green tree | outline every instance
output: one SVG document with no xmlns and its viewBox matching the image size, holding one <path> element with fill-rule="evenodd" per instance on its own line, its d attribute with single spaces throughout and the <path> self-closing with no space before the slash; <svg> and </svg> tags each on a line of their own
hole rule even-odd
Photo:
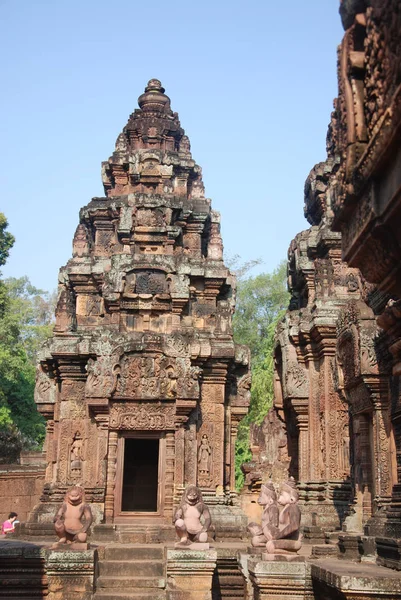
<svg viewBox="0 0 401 600">
<path fill-rule="evenodd" d="M 9 252 L 15 242 L 15 238 L 7 231 L 8 223 L 4 214 L 0 212 L 0 267 L 4 265 L 9 255 Z M 3 316 L 7 307 L 7 291 L 3 281 L 0 280 L 0 318 Z"/>
<path fill-rule="evenodd" d="M 260 424 L 271 406 L 273 401 L 273 395 L 274 361 L 273 357 L 275 328 L 288 306 L 289 298 L 286 282 L 286 264 L 284 260 L 272 273 L 263 273 L 256 276 L 248 276 L 249 262 L 242 270 L 238 279 L 236 311 L 233 318 L 234 338 L 237 343 L 249 345 L 251 353 L 252 377 L 251 400 L 248 414 L 239 425 L 236 449 L 236 474 L 237 488 L 241 488 L 243 484 L 243 476 L 240 465 L 251 458 L 249 447 L 249 425 L 253 422 Z"/>
<path fill-rule="evenodd" d="M 52 314 L 54 310 L 54 297 L 32 286 L 26 276 L 18 279 L 12 278 L 0 281 L 0 455 L 9 459 L 17 456 L 22 446 L 28 448 L 41 443 L 44 438 L 44 420 L 38 412 L 33 397 L 34 393 L 36 353 L 44 339 L 50 335 L 52 326 Z M 7 221 L 0 212 L 0 265 L 4 264 L 14 241 L 14 237 L 6 231 Z M 6 452 L 6 447 L 10 447 L 10 452 Z"/>
<path fill-rule="evenodd" d="M 14 236 L 6 230 L 8 226 L 8 223 L 4 214 L 0 212 L 0 266 L 4 265 L 9 255 L 10 250 L 14 244 L 15 240 Z"/>
<path fill-rule="evenodd" d="M 51 334 L 52 326 L 51 319 L 53 300 L 49 295 L 31 285 L 27 277 L 17 279 L 10 278 L 3 281 L 6 291 L 6 309 L 0 321 L 0 406 L 5 406 L 9 409 L 12 420 L 23 436 L 27 447 L 43 441 L 44 435 L 44 422 L 37 410 L 33 399 L 35 382 L 35 365 L 37 352 L 42 342 Z"/>
</svg>

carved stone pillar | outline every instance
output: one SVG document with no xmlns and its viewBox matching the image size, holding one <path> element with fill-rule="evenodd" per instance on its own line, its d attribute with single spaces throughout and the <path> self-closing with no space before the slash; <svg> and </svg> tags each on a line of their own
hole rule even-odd
<svg viewBox="0 0 401 600">
<path fill-rule="evenodd" d="M 224 403 L 225 395 L 226 373 L 226 365 L 222 364 L 217 364 L 204 372 L 201 396 L 201 404 L 202 424 L 198 433 L 198 447 L 200 447 L 202 439 L 210 445 L 210 459 L 207 467 L 208 473 L 203 468 L 202 481 L 199 480 L 200 474 L 198 472 L 198 484 L 202 487 L 216 490 L 216 495 L 222 495 L 224 490 L 224 468 L 225 446 L 225 407 Z"/>
<path fill-rule="evenodd" d="M 185 227 L 184 235 L 183 236 L 184 248 L 191 253 L 192 256 L 201 256 L 201 233 L 203 230 L 203 223 L 196 223 L 187 223 Z"/>
<path fill-rule="evenodd" d="M 175 433 L 175 493 L 180 493 L 184 486 L 184 478 L 185 456 L 185 431 L 183 427 L 179 427 Z"/>
<path fill-rule="evenodd" d="M 107 475 L 107 460 L 108 438 L 108 434 L 109 416 L 104 414 L 98 414 L 95 416 L 95 420 L 98 430 L 98 436 L 96 452 L 97 460 L 94 464 L 94 473 L 96 480 L 96 485 L 105 488 Z"/>
<path fill-rule="evenodd" d="M 391 426 L 388 402 L 384 402 L 377 396 L 373 398 L 374 409 L 373 416 L 373 472 L 375 473 L 374 488 L 375 505 L 376 510 L 381 508 L 389 504 L 391 500 L 392 487 L 391 466 L 390 439 Z"/>
<path fill-rule="evenodd" d="M 238 430 L 238 423 L 232 421 L 231 428 L 230 451 L 229 465 L 230 467 L 230 479 L 229 483 L 230 483 L 229 487 L 230 491 L 235 491 L 235 448 Z"/>
<path fill-rule="evenodd" d="M 108 450 L 107 469 L 106 489 L 105 500 L 105 519 L 106 523 L 110 523 L 113 521 L 114 511 L 114 497 L 117 456 L 118 435 L 117 431 L 110 431 L 109 434 Z"/>
<path fill-rule="evenodd" d="M 188 427 L 185 431 L 184 445 L 185 451 L 184 478 L 184 486 L 191 485 L 191 484 L 196 485 L 197 475 L 197 442 L 196 423 L 190 421 Z"/>
<path fill-rule="evenodd" d="M 354 520 L 361 528 L 372 515 L 372 450 L 370 442 L 370 425 L 372 418 L 370 413 L 362 413 L 354 416 L 353 421 L 354 446 L 353 459 L 353 467 L 352 472 L 355 489 L 356 514 L 359 518 Z"/>
<path fill-rule="evenodd" d="M 56 452 L 54 436 L 55 424 L 54 420 L 48 420 L 46 424 L 46 433 L 45 448 L 47 465 L 45 475 L 45 482 L 51 482 L 53 478 L 53 472 L 57 454 Z"/>
<path fill-rule="evenodd" d="M 299 478 L 300 481 L 306 481 L 310 480 L 310 465 L 309 442 L 309 420 L 308 399 L 303 398 L 301 399 L 297 399 L 293 398 L 291 402 L 296 414 L 296 422 L 299 433 L 298 444 L 298 456 Z"/>
<path fill-rule="evenodd" d="M 165 495 L 164 502 L 164 514 L 166 518 L 172 518 L 173 513 L 174 495 L 174 477 L 175 455 L 175 439 L 174 432 L 167 432 L 165 437 L 166 439 L 166 450 L 165 473 L 165 480 L 164 491 Z"/>
</svg>

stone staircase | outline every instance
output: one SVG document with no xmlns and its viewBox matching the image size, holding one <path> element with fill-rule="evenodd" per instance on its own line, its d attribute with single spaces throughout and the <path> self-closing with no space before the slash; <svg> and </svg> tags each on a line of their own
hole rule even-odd
<svg viewBox="0 0 401 600">
<path fill-rule="evenodd" d="M 37 600 L 45 598 L 48 593 L 48 582 L 46 574 L 44 557 L 43 553 L 39 547 L 35 545 L 8 539 L 0 542 L 0 598 L 6 600 Z"/>
<path fill-rule="evenodd" d="M 166 581 L 164 547 L 160 545 L 150 545 L 119 544 L 106 546 L 99 557 L 98 570 L 94 600 L 133 600 L 141 598 L 148 598 L 154 600 L 166 600 Z"/>
</svg>

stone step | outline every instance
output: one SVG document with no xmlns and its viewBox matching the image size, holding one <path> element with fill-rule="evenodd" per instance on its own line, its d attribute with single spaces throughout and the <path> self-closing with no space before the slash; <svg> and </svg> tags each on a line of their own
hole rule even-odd
<svg viewBox="0 0 401 600">
<path fill-rule="evenodd" d="M 138 560 L 134 561 L 120 560 L 111 560 L 103 561 L 103 560 L 99 562 L 99 575 L 104 576 L 109 576 L 118 577 L 122 576 L 135 577 L 162 577 L 164 574 L 164 566 L 162 562 L 146 561 L 142 561 Z"/>
<path fill-rule="evenodd" d="M 166 595 L 165 591 L 157 590 L 144 590 L 138 589 L 134 591 L 123 591 L 125 592 L 102 590 L 96 592 L 93 597 L 93 600 L 137 600 L 141 599 L 148 598 L 152 600 L 166 600 Z"/>
<path fill-rule="evenodd" d="M 316 544 L 312 546 L 311 558 L 334 557 L 336 557 L 338 553 L 338 548 L 336 545 L 328 544 Z"/>
<path fill-rule="evenodd" d="M 17 530 L 16 537 L 39 537 L 56 539 L 56 535 L 54 529 L 54 523 L 21 523 Z"/>
<path fill-rule="evenodd" d="M 103 576 L 99 576 L 96 582 L 96 586 L 99 591 L 105 589 L 114 589 L 123 588 L 126 590 L 135 590 L 145 588 L 145 589 L 154 588 L 164 588 L 166 584 L 165 578 L 143 577 L 123 577 Z"/>
<path fill-rule="evenodd" d="M 168 541 L 175 541 L 176 537 L 175 529 L 173 526 L 135 525 L 125 525 L 123 526 L 117 526 L 115 533 L 119 542 L 123 544 L 149 544 L 162 543 Z"/>
<path fill-rule="evenodd" d="M 19 575 L 12 572 L 8 573 L 3 570 L 0 576 L 0 597 L 8 594 L 11 595 L 19 593 L 26 593 L 26 595 L 32 595 L 36 592 L 39 596 L 43 591 L 47 589 L 47 577 L 43 574 L 21 574 Z"/>
<path fill-rule="evenodd" d="M 120 544 L 115 546 L 110 545 L 105 547 L 105 560 L 158 560 L 163 561 L 164 557 L 164 548 L 159 545 L 155 546 L 149 545 L 141 546 L 137 546 L 126 544 L 127 545 Z"/>
</svg>

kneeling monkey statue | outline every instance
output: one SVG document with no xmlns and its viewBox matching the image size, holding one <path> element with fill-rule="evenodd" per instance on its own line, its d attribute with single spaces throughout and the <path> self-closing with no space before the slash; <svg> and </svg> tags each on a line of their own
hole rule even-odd
<svg viewBox="0 0 401 600">
<path fill-rule="evenodd" d="M 177 534 L 180 539 L 176 546 L 188 546 L 198 543 L 206 544 L 208 537 L 208 531 L 211 525 L 211 517 L 210 512 L 207 506 L 203 501 L 202 495 L 200 489 L 194 485 L 190 485 L 186 489 L 183 495 L 180 505 L 176 511 L 174 517 L 174 522 Z"/>
<path fill-rule="evenodd" d="M 90 506 L 84 502 L 84 491 L 82 487 L 78 486 L 73 486 L 66 492 L 63 504 L 58 511 L 54 519 L 54 524 L 55 530 L 59 538 L 58 544 L 72 544 L 70 548 L 82 549 L 86 549 L 87 532 L 92 522 L 92 514 Z M 83 516 L 85 518 L 84 523 L 81 522 Z"/>
</svg>

